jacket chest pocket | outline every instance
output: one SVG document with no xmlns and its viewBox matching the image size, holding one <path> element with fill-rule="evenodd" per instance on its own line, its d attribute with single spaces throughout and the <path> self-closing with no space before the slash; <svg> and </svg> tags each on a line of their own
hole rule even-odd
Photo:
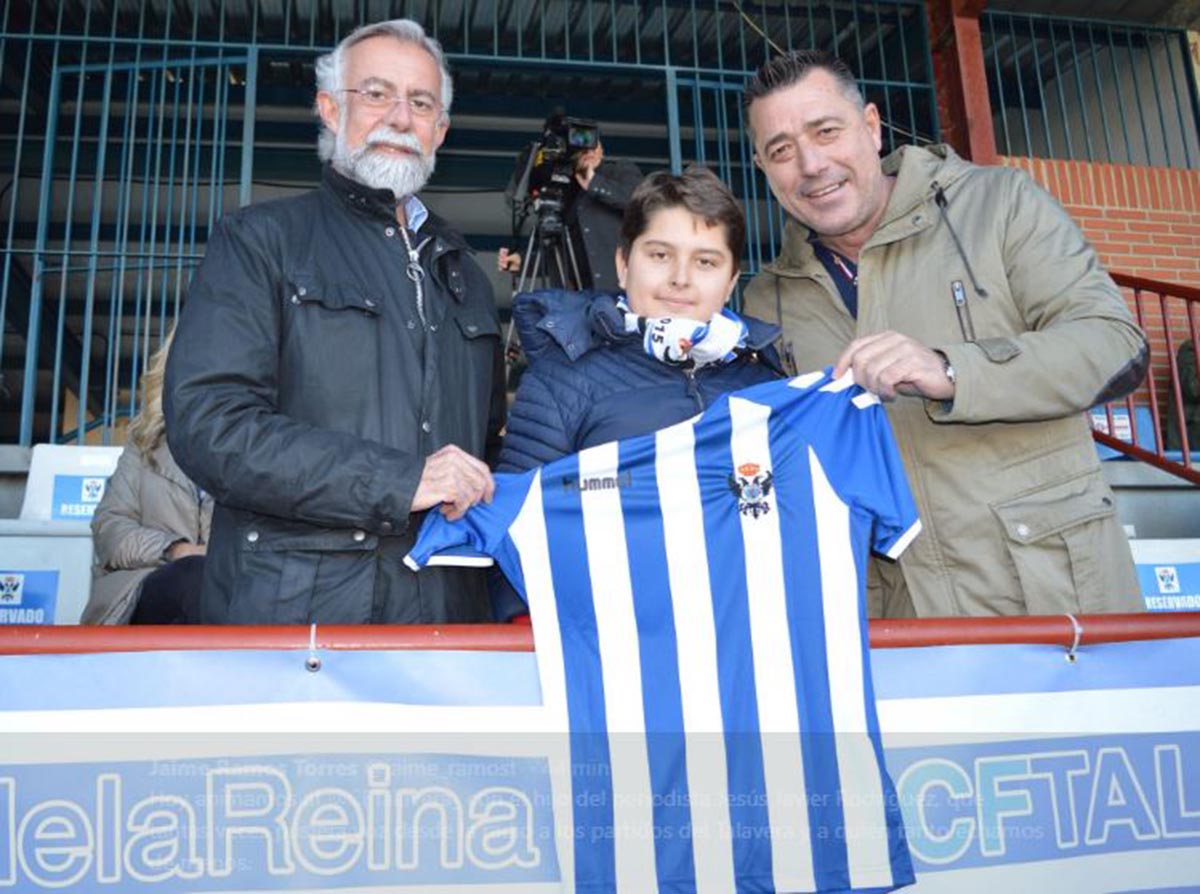
<svg viewBox="0 0 1200 894">
<path fill-rule="evenodd" d="M 281 402 L 288 402 L 302 390 L 304 402 L 310 405 L 337 405 L 360 394 L 365 385 L 377 380 L 380 357 L 381 327 L 385 324 L 383 296 L 352 282 L 330 281 L 304 274 L 290 276 L 284 298 L 280 363 Z"/>
<path fill-rule="evenodd" d="M 497 320 L 488 314 L 481 312 L 474 313 L 465 309 L 458 312 L 454 318 L 453 335 L 460 344 L 473 371 L 490 371 L 496 356 L 500 349 L 500 328 Z"/>
<path fill-rule="evenodd" d="M 486 307 L 477 308 L 457 306 L 448 308 L 433 337 L 432 353 L 427 349 L 424 359 L 425 386 L 423 412 L 429 412 L 434 444 L 453 443 L 478 456 L 483 455 L 489 430 L 487 421 L 501 409 L 492 403 L 503 383 L 499 325 Z"/>
<path fill-rule="evenodd" d="M 324 282 L 306 274 L 295 274 L 289 278 L 287 301 L 295 314 L 309 314 L 319 320 L 333 322 L 341 319 L 343 315 L 348 318 L 365 318 L 373 320 L 381 315 L 383 301 L 370 291 L 354 283 L 338 282 Z"/>
<path fill-rule="evenodd" d="M 471 314 L 465 311 L 455 316 L 455 321 L 463 337 L 470 341 L 492 337 L 499 338 L 500 332 L 498 323 L 492 316 L 482 313 Z"/>
</svg>

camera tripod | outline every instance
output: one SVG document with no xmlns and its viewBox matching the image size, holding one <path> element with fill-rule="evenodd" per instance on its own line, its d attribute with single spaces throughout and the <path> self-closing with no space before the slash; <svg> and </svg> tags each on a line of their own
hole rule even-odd
<svg viewBox="0 0 1200 894">
<path fill-rule="evenodd" d="M 533 200 L 531 206 L 533 224 L 522 260 L 521 270 L 513 295 L 539 288 L 561 288 L 572 291 L 581 290 L 583 283 L 571 238 L 563 218 L 563 201 L 559 196 L 542 194 Z M 510 377 L 520 355 L 519 345 L 514 341 L 515 321 L 510 319 L 505 341 L 505 353 L 507 372 Z"/>
<path fill-rule="evenodd" d="M 542 287 L 559 287 L 574 291 L 582 288 L 582 281 L 572 242 L 562 215 L 563 203 L 560 198 L 540 196 L 533 201 L 534 222 L 529 238 L 519 280 L 515 292 L 525 291 L 538 285 Z"/>
</svg>

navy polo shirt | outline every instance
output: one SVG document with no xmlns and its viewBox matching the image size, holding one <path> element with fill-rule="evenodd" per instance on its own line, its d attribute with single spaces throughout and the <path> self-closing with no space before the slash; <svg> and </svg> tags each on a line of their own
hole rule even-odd
<svg viewBox="0 0 1200 894">
<path fill-rule="evenodd" d="M 857 318 L 857 280 L 858 264 L 819 242 L 815 233 L 810 233 L 809 240 L 816 255 L 823 265 L 837 287 L 843 301 L 852 317 Z"/>
</svg>

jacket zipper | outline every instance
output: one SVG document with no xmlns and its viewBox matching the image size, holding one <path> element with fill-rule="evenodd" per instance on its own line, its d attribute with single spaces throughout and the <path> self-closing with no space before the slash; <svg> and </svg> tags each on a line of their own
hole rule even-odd
<svg viewBox="0 0 1200 894">
<path fill-rule="evenodd" d="M 414 283 L 416 308 L 417 312 L 422 324 L 422 328 L 426 328 L 427 322 L 424 304 L 423 281 L 426 273 L 420 264 L 419 252 L 429 240 L 429 236 L 414 248 L 406 227 L 401 225 L 400 230 L 407 252 L 409 260 L 406 266 L 406 275 Z"/>
<path fill-rule="evenodd" d="M 704 403 L 699 391 L 694 367 L 682 370 L 687 380 L 687 389 L 688 393 L 694 400 L 698 408 L 702 411 L 705 409 Z"/>
<path fill-rule="evenodd" d="M 972 343 L 976 341 L 976 336 L 969 303 L 967 299 L 964 286 L 962 280 L 954 280 L 951 284 L 952 296 L 961 330 L 965 341 Z"/>
</svg>

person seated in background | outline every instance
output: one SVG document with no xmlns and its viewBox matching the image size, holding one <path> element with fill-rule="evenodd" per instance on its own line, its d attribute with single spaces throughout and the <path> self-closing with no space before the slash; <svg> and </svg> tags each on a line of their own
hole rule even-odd
<svg viewBox="0 0 1200 894">
<path fill-rule="evenodd" d="M 1181 427 L 1177 410 L 1173 397 L 1168 399 L 1167 413 L 1166 446 L 1167 450 L 1181 450 L 1183 446 L 1181 432 L 1186 431 L 1189 452 L 1200 451 L 1200 379 L 1197 368 L 1195 343 L 1190 340 L 1180 346 L 1176 354 L 1178 378 L 1182 402 L 1183 422 Z"/>
<path fill-rule="evenodd" d="M 648 176 L 634 192 L 626 209 L 615 261 L 621 292 L 599 293 L 550 290 L 519 294 L 514 300 L 513 317 L 530 364 L 516 393 L 497 471 L 524 471 L 593 445 L 654 431 L 697 415 L 722 394 L 780 377 L 783 371 L 773 346 L 779 328 L 753 318 L 742 318 L 725 307 L 736 285 L 746 232 L 743 212 L 728 187 L 704 167 L 691 167 L 681 175 L 660 172 Z M 500 621 L 523 609 L 512 593 L 501 595 L 493 589 L 494 608 Z"/>
<path fill-rule="evenodd" d="M 619 288 L 614 260 L 620 237 L 623 211 L 643 176 L 637 165 L 629 161 L 606 159 L 602 142 L 583 152 L 574 157 L 574 181 L 565 198 L 563 218 L 579 269 L 581 288 L 599 291 L 613 291 Z M 519 273 L 523 256 L 504 247 L 498 254 L 497 264 L 500 271 Z M 566 117 L 561 111 L 547 117 L 543 130 L 552 133 L 561 130 L 561 123 Z M 553 267 L 547 264 L 547 270 L 553 275 Z"/>
<path fill-rule="evenodd" d="M 84 624 L 169 624 L 195 621 L 214 501 L 185 476 L 176 464 L 166 443 L 162 391 L 167 356 L 174 334 L 173 329 L 153 357 L 142 380 L 143 406 L 129 427 L 129 439 L 92 519 L 95 554 L 91 594 L 82 618 Z"/>
</svg>

